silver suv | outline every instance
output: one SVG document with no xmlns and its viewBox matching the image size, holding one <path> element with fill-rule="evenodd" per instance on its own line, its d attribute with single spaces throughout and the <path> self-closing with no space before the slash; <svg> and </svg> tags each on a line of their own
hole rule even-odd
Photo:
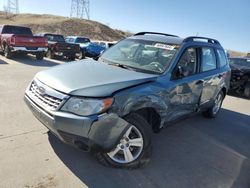
<svg viewBox="0 0 250 188">
<path fill-rule="evenodd" d="M 148 163 L 152 152 L 151 133 L 159 131 L 179 118 L 201 111 L 206 117 L 215 118 L 219 112 L 221 105 L 229 87 L 230 77 L 230 68 L 224 51 L 219 42 L 214 39 L 198 37 L 190 37 L 183 39 L 173 35 L 147 32 L 142 32 L 121 41 L 103 53 L 97 62 L 89 59 L 65 64 L 38 73 L 26 90 L 25 101 L 35 116 L 53 133 L 64 142 L 95 153 L 97 158 L 101 163 L 109 166 L 125 168 L 136 168 Z"/>
</svg>

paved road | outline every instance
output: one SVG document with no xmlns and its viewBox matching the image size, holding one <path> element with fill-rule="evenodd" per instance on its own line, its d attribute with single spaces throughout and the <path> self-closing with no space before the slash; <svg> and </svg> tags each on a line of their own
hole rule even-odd
<svg viewBox="0 0 250 188">
<path fill-rule="evenodd" d="M 24 104 L 22 99 L 26 87 L 36 73 L 47 68 L 64 62 L 46 60 L 42 61 L 37 61 L 30 57 L 20 57 L 10 61 L 0 56 L 0 155 L 0 187 L 30 187 L 34 188 L 53 187 L 94 187 L 111 188 L 156 187 L 185 188 L 189 187 L 212 188 L 250 188 L 250 100 L 227 96 L 220 114 L 218 118 L 211 120 L 206 119 L 199 115 L 187 119 L 169 127 L 153 137 L 154 153 L 150 164 L 144 168 L 131 171 L 107 168 L 97 163 L 93 156 L 63 144 L 53 136 L 47 133 L 47 129 L 36 120 Z"/>
</svg>

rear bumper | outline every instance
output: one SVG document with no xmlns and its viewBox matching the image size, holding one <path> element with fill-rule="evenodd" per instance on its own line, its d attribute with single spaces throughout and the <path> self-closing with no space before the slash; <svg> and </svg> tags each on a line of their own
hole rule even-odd
<svg viewBox="0 0 250 188">
<path fill-rule="evenodd" d="M 35 48 L 31 47 L 11 47 L 11 51 L 16 52 L 20 51 L 25 52 L 35 53 L 36 52 L 46 52 L 47 50 L 47 48 L 45 47 L 33 47 Z"/>
<path fill-rule="evenodd" d="M 53 53 L 57 56 L 63 56 L 70 57 L 75 56 L 77 52 L 73 51 L 56 51 Z"/>
<path fill-rule="evenodd" d="M 115 114 L 104 114 L 97 116 L 89 117 L 85 117 L 79 116 L 69 113 L 57 111 L 52 112 L 48 112 L 43 109 L 39 106 L 34 103 L 26 94 L 24 100 L 29 108 L 37 119 L 42 123 L 53 133 L 61 140 L 66 143 L 83 149 L 88 151 L 93 150 L 108 152 L 114 148 L 118 143 L 122 136 L 128 128 L 129 123 Z"/>
</svg>

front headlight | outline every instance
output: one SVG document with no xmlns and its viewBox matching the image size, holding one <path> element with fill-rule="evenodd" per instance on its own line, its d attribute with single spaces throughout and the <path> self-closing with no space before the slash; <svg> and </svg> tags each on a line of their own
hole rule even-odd
<svg viewBox="0 0 250 188">
<path fill-rule="evenodd" d="M 87 116 L 101 113 L 105 111 L 111 106 L 113 102 L 113 98 L 109 98 L 101 100 L 102 99 L 88 99 L 75 97 L 71 97 L 63 106 L 61 109 L 63 111 L 71 112 L 78 115 Z"/>
</svg>

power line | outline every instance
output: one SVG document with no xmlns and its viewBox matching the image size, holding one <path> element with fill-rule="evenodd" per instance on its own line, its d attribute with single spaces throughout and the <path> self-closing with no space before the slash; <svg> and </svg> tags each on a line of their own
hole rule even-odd
<svg viewBox="0 0 250 188">
<path fill-rule="evenodd" d="M 90 19 L 90 15 L 89 0 L 72 0 L 71 3 L 71 10 L 70 17 L 72 17 L 81 18 L 81 19 L 85 17 L 86 15 L 87 19 Z"/>
<path fill-rule="evenodd" d="M 8 13 L 12 13 L 17 14 L 19 13 L 19 5 L 18 0 L 8 0 L 8 3 L 6 8 Z"/>
</svg>

